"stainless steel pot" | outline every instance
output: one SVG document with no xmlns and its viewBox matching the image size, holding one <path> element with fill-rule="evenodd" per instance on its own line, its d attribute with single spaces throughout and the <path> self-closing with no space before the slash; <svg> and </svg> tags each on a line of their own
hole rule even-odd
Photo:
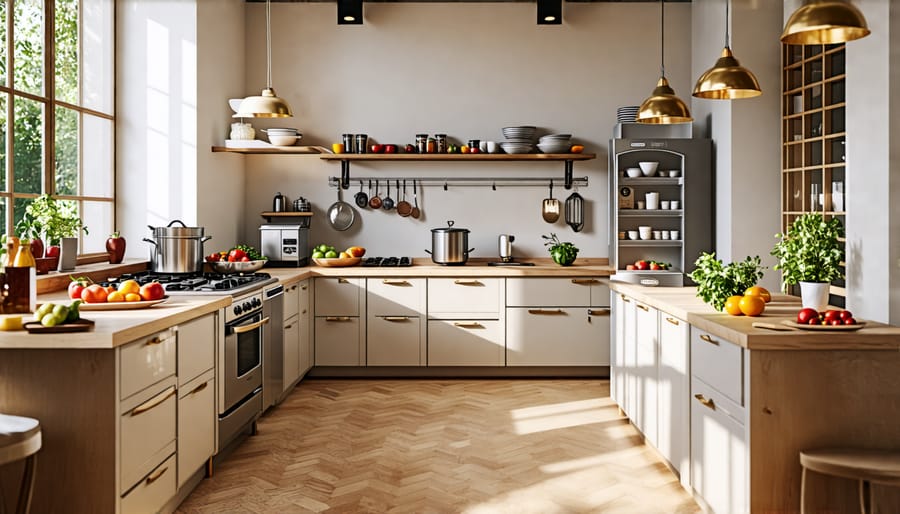
<svg viewBox="0 0 900 514">
<path fill-rule="evenodd" d="M 211 238 L 211 236 L 204 236 L 204 227 L 187 227 L 181 220 L 174 220 L 165 227 L 156 227 L 148 226 L 153 233 L 153 239 L 144 238 L 143 240 L 153 245 L 150 259 L 151 271 L 159 273 L 194 273 L 202 271 L 204 255 L 203 243 Z M 176 223 L 180 223 L 181 227 L 172 227 Z"/>
<path fill-rule="evenodd" d="M 433 263 L 447 265 L 462 265 L 466 263 L 470 252 L 474 251 L 474 248 L 468 249 L 468 235 L 470 231 L 467 229 L 453 227 L 454 221 L 447 221 L 449 227 L 444 227 L 432 229 L 432 251 L 424 250 L 432 256 Z"/>
</svg>

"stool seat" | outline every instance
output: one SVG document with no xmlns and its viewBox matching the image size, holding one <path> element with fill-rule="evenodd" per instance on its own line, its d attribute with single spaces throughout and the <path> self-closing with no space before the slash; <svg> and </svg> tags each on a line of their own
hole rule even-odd
<svg viewBox="0 0 900 514">
<path fill-rule="evenodd" d="M 12 415 L 0 414 L 0 466 L 24 459 L 25 463 L 22 481 L 17 503 L 16 514 L 27 514 L 30 508 L 34 484 L 36 463 L 36 454 L 40 449 L 42 444 L 40 423 L 36 419 Z M 0 511 L 4 510 L 2 505 L 3 499 L 0 495 Z"/>
<path fill-rule="evenodd" d="M 834 448 L 808 451 L 801 451 L 800 456 L 800 462 L 803 467 L 820 473 L 846 478 L 888 485 L 900 485 L 900 451 L 895 451 L 868 449 Z"/>
</svg>

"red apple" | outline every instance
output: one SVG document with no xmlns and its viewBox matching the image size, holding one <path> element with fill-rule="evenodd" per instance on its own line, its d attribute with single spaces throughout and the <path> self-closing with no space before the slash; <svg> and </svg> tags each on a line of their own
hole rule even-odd
<svg viewBox="0 0 900 514">
<path fill-rule="evenodd" d="M 114 264 L 121 263 L 124 257 L 126 242 L 124 238 L 120 236 L 118 232 L 114 232 L 106 241 L 106 247 L 109 263 Z"/>
<path fill-rule="evenodd" d="M 46 257 L 51 258 L 55 257 L 59 257 L 60 253 L 60 247 L 57 245 L 51 245 L 53 246 L 48 246 L 46 249 Z"/>
<path fill-rule="evenodd" d="M 42 258 L 44 255 L 44 250 L 45 252 L 43 241 L 39 238 L 35 237 L 31 239 L 31 245 L 30 247 L 33 257 L 38 258 Z"/>
<path fill-rule="evenodd" d="M 640 260 L 635 262 L 635 268 L 642 271 L 647 270 L 650 268 L 649 262 L 644 260 Z"/>
<path fill-rule="evenodd" d="M 383 149 L 384 153 L 391 154 L 397 153 L 398 149 L 397 145 L 395 144 L 386 144 Z"/>
<path fill-rule="evenodd" d="M 139 294 L 140 294 L 142 300 L 146 301 L 162 299 L 165 295 L 165 291 L 163 287 L 159 282 L 153 281 L 141 286 Z"/>
<path fill-rule="evenodd" d="M 372 154 L 373 153 L 382 153 L 384 149 L 382 144 L 372 144 L 370 148 Z"/>
</svg>

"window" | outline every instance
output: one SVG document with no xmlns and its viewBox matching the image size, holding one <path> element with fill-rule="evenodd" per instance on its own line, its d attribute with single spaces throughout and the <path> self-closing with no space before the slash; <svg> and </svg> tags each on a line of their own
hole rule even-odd
<svg viewBox="0 0 900 514">
<path fill-rule="evenodd" d="M 114 0 L 0 0 L 0 148 L 0 215 L 4 233 L 12 233 L 29 202 L 42 193 L 48 193 L 60 200 L 74 204 L 90 232 L 80 234 L 80 254 L 105 253 L 104 242 L 114 228 L 115 199 L 114 162 Z"/>
</svg>

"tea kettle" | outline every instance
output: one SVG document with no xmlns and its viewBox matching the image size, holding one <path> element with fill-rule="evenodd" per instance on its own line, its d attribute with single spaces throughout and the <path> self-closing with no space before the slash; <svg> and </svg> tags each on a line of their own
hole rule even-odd
<svg viewBox="0 0 900 514">
<path fill-rule="evenodd" d="M 280 191 L 273 197 L 273 205 L 272 212 L 283 212 L 287 211 L 287 199 Z"/>
<path fill-rule="evenodd" d="M 512 244 L 516 238 L 512 235 L 506 234 L 500 234 L 498 239 L 499 255 L 502 262 L 509 262 L 513 260 L 512 251 Z"/>
</svg>

